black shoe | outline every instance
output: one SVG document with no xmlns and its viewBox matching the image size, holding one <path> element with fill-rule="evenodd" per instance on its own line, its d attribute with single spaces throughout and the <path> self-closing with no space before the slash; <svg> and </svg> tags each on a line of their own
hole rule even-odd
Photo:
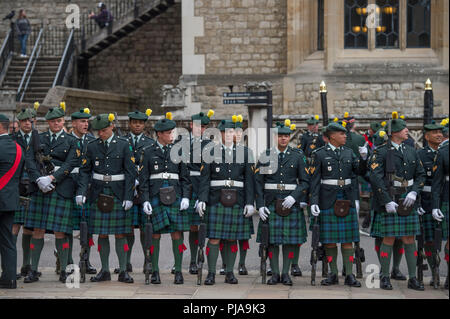
<svg viewBox="0 0 450 319">
<path fill-rule="evenodd" d="M 345 269 L 343 269 L 342 272 L 342 277 L 347 277 L 347 275 Z"/>
<path fill-rule="evenodd" d="M 60 273 L 59 280 L 60 282 L 65 283 L 66 283 L 67 278 L 69 274 L 65 271 L 61 271 Z"/>
<path fill-rule="evenodd" d="M 22 277 L 21 273 L 17 273 L 16 276 L 16 280 L 20 280 Z"/>
<path fill-rule="evenodd" d="M 208 273 L 208 274 L 204 282 L 205 285 L 214 285 L 215 283 L 215 273 Z"/>
<path fill-rule="evenodd" d="M 248 275 L 248 272 L 246 268 L 245 264 L 241 264 L 243 265 L 239 265 L 239 275 Z"/>
<path fill-rule="evenodd" d="M 268 280 L 267 281 L 267 285 L 276 285 L 276 284 L 281 282 L 280 275 L 278 274 L 272 274 L 271 278 Z"/>
<path fill-rule="evenodd" d="M 110 281 L 111 279 L 111 275 L 109 271 L 105 271 L 101 270 L 96 276 L 90 278 L 90 281 L 93 282 Z"/>
<path fill-rule="evenodd" d="M 334 285 L 338 284 L 338 276 L 336 274 L 330 273 L 329 273 L 327 278 L 321 281 L 321 285 L 326 286 Z"/>
<path fill-rule="evenodd" d="M 225 275 L 225 283 L 234 284 L 238 284 L 238 280 L 235 277 L 233 273 L 234 272 L 227 272 Z"/>
<path fill-rule="evenodd" d="M 21 269 L 20 275 L 23 277 L 25 277 L 31 269 L 31 265 L 25 265 L 27 266 L 23 266 Z"/>
<path fill-rule="evenodd" d="M 222 268 L 220 270 L 220 275 L 225 275 L 225 271 L 226 265 L 224 264 L 222 264 Z"/>
<path fill-rule="evenodd" d="M 283 285 L 292 286 L 292 284 L 293 284 L 291 279 L 289 275 L 290 274 L 282 274 L 281 277 L 281 281 Z"/>
<path fill-rule="evenodd" d="M 171 274 L 175 274 L 175 266 L 173 266 L 171 270 Z"/>
<path fill-rule="evenodd" d="M 434 287 L 434 281 L 435 280 L 431 279 L 430 284 L 430 286 Z M 437 285 L 438 286 L 440 286 L 440 280 Z"/>
<path fill-rule="evenodd" d="M 24 283 L 30 283 L 35 282 L 39 280 L 39 277 L 36 271 L 30 270 L 27 275 L 24 279 Z"/>
<path fill-rule="evenodd" d="M 291 267 L 291 275 L 295 277 L 300 276 L 300 277 L 302 276 L 302 272 L 298 264 L 292 264 Z"/>
<path fill-rule="evenodd" d="M 151 276 L 151 283 L 154 284 L 161 284 L 160 275 L 159 276 L 159 271 L 154 271 Z"/>
<path fill-rule="evenodd" d="M 115 268 L 114 270 L 114 274 L 119 274 L 120 272 L 120 268 Z"/>
<path fill-rule="evenodd" d="M 407 279 L 401 272 L 400 270 L 393 269 L 391 273 L 391 279 L 402 281 L 406 281 Z"/>
<path fill-rule="evenodd" d="M 266 273 L 267 276 L 272 276 L 273 272 L 272 274 L 272 270 L 273 269 L 269 268 Z"/>
<path fill-rule="evenodd" d="M 175 271 L 174 285 L 175 284 L 184 284 L 184 279 L 181 271 Z"/>
<path fill-rule="evenodd" d="M 198 274 L 198 270 L 197 265 L 195 262 L 191 262 L 189 266 L 189 273 L 193 275 L 194 275 Z"/>
<path fill-rule="evenodd" d="M 389 276 L 382 276 L 380 280 L 380 288 L 384 290 L 393 290 L 393 288 L 391 284 Z"/>
<path fill-rule="evenodd" d="M 16 289 L 17 287 L 17 285 L 16 280 L 1 280 L 0 283 L 0 288 L 3 289 Z"/>
<path fill-rule="evenodd" d="M 425 290 L 424 287 L 423 283 L 422 283 L 415 277 L 413 277 L 408 280 L 408 288 L 411 289 L 419 291 L 423 291 Z"/>
<path fill-rule="evenodd" d="M 95 268 L 91 265 L 89 261 L 87 263 L 87 268 L 86 273 L 89 274 L 96 274 L 97 272 L 96 268 Z"/>
<path fill-rule="evenodd" d="M 119 282 L 130 283 L 134 283 L 134 282 L 133 278 L 129 275 L 127 271 L 123 271 L 119 273 L 118 280 Z"/>
<path fill-rule="evenodd" d="M 354 274 L 349 274 L 351 275 L 346 276 L 344 284 L 349 286 L 352 287 L 361 287 L 361 283 L 357 280 L 356 279 Z"/>
</svg>

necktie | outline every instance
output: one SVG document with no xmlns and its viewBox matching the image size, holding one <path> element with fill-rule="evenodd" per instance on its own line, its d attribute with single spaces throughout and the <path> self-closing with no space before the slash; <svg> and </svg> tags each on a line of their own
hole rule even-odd
<svg viewBox="0 0 450 319">
<path fill-rule="evenodd" d="M 51 143 L 54 144 L 56 140 L 56 134 L 52 134 L 52 139 Z"/>
<path fill-rule="evenodd" d="M 280 153 L 279 154 L 279 161 L 282 162 L 284 158 L 285 154 L 282 152 Z"/>
<path fill-rule="evenodd" d="M 136 148 L 138 143 L 138 136 L 135 136 L 134 139 L 134 148 Z"/>
<path fill-rule="evenodd" d="M 29 135 L 27 134 L 24 135 L 25 142 L 28 146 L 28 141 Z"/>
<path fill-rule="evenodd" d="M 163 153 L 166 154 L 166 152 L 168 148 L 169 147 L 165 146 L 163 148 Z"/>
<path fill-rule="evenodd" d="M 108 149 L 108 142 L 106 141 L 104 141 L 104 145 L 106 150 Z"/>
<path fill-rule="evenodd" d="M 339 159 L 340 155 L 340 149 L 338 148 L 336 148 L 335 151 Z"/>
</svg>

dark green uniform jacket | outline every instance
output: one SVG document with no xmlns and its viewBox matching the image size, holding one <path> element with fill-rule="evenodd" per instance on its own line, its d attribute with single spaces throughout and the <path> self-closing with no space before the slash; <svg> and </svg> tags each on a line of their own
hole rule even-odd
<svg viewBox="0 0 450 319">
<path fill-rule="evenodd" d="M 358 147 L 363 147 L 366 142 L 363 136 L 357 133 L 353 132 L 347 132 L 347 138 L 345 146 L 352 149 L 356 156 L 360 157 Z"/>
<path fill-rule="evenodd" d="M 300 144 L 298 148 L 303 151 L 303 152 L 307 158 L 310 158 L 313 151 L 325 145 L 325 143 L 323 139 L 321 134 L 317 133 L 313 133 L 309 131 L 307 131 L 302 135 Z"/>
<path fill-rule="evenodd" d="M 395 175 L 399 178 L 406 180 L 406 181 L 414 179 L 413 185 L 407 187 L 406 192 L 415 191 L 419 195 L 423 188 L 426 175 L 419 157 L 415 149 L 403 143 L 399 146 L 399 150 L 395 150 L 394 146 L 390 146 L 394 151 L 394 159 L 396 171 Z M 388 147 L 387 143 L 376 149 L 371 157 L 369 165 L 370 167 L 370 180 L 374 196 L 374 208 L 376 212 L 385 211 L 385 205 L 394 200 L 389 194 L 387 186 L 387 176 L 385 172 L 386 164 L 386 158 Z M 417 209 L 419 203 L 416 200 L 415 209 Z"/>
<path fill-rule="evenodd" d="M 334 152 L 328 144 L 314 152 L 313 155 L 310 170 L 311 177 L 310 190 L 310 204 L 319 206 L 321 210 L 325 210 L 331 208 L 336 201 L 338 192 L 343 191 L 345 199 L 351 200 L 351 206 L 355 208 L 355 202 L 358 198 L 357 193 L 351 183 L 350 185 L 328 185 L 320 183 L 323 180 L 354 180 L 358 174 L 363 176 L 367 168 L 366 166 L 367 162 L 358 159 L 351 149 L 344 146 L 341 149 L 339 158 L 335 151 Z"/>
<path fill-rule="evenodd" d="M 78 165 L 78 159 L 76 155 L 76 139 L 73 135 L 62 132 L 55 142 L 51 143 L 51 137 L 49 131 L 39 134 L 41 148 L 44 156 L 51 156 L 51 162 L 56 166 L 60 167 L 57 171 L 52 173 L 56 180 L 56 191 L 61 196 L 68 199 L 72 199 L 75 192 L 75 186 L 70 176 L 71 171 Z M 35 156 L 35 150 L 31 141 L 26 156 L 26 168 L 32 182 L 35 182 L 41 175 Z"/>
<path fill-rule="evenodd" d="M 79 180 L 80 182 L 79 174 L 79 170 L 82 164 L 82 155 L 86 153 L 87 147 L 87 145 L 96 138 L 89 134 L 87 134 L 82 138 L 84 139 L 81 139 L 74 135 L 76 139 L 76 154 L 78 161 L 76 168 L 78 168 L 78 173 L 73 173 L 73 171 L 71 175 L 74 185 L 75 183 L 76 194 L 79 187 Z"/>
<path fill-rule="evenodd" d="M 421 202 L 420 200 L 421 206 L 428 214 L 432 211 L 432 200 L 431 187 L 434 175 L 433 167 L 435 158 L 437 153 L 428 146 L 417 151 L 419 157 L 423 165 L 426 174 L 426 178 L 424 188 L 420 194 Z"/>
<path fill-rule="evenodd" d="M 199 142 L 194 143 L 194 138 L 190 134 L 190 144 L 189 163 L 187 163 L 187 167 L 189 176 L 190 183 L 192 184 L 193 193 L 198 195 L 200 190 L 200 171 L 202 164 L 201 157 L 203 148 L 211 142 L 208 140 L 202 140 Z"/>
<path fill-rule="evenodd" d="M 26 196 L 31 193 L 35 192 L 37 189 L 37 185 L 34 183 L 30 183 L 30 180 L 26 172 L 26 169 L 24 164 L 23 168 L 19 188 L 20 196 Z M 21 130 L 14 135 L 10 135 L 22 148 L 23 152 L 23 156 L 24 162 L 25 164 L 26 153 L 28 149 L 28 146 L 31 140 L 31 132 L 27 135 L 29 135 L 28 140 L 28 145 L 26 142 L 24 136 L 23 137 Z"/>
<path fill-rule="evenodd" d="M 95 202 L 98 196 L 103 191 L 103 187 L 110 186 L 114 194 L 120 201 L 126 200 L 133 201 L 135 180 L 137 176 L 136 169 L 133 160 L 133 154 L 128 142 L 128 140 L 114 135 L 107 150 L 100 138 L 94 140 L 88 143 L 86 153 L 82 155 L 82 165 L 80 169 L 80 180 L 77 195 L 82 195 L 87 196 L 89 202 Z M 121 181 L 103 181 L 91 179 L 92 173 L 107 175 L 116 175 L 125 174 L 125 179 Z M 92 185 L 88 194 L 88 185 L 91 180 Z"/>
<path fill-rule="evenodd" d="M 435 168 L 435 176 L 432 183 L 433 209 L 439 209 L 442 202 L 448 202 L 449 200 L 449 145 L 450 144 L 446 143 L 438 149 L 438 153 L 437 155 L 434 170 Z"/>
<path fill-rule="evenodd" d="M 255 172 L 256 190 L 256 205 L 257 209 L 264 206 L 267 207 L 277 198 L 284 198 L 290 195 L 297 201 L 297 205 L 300 201 L 304 201 L 305 197 L 308 192 L 309 184 L 309 172 L 305 156 L 301 150 L 288 147 L 285 152 L 285 156 L 282 162 L 278 161 L 278 166 L 276 172 L 269 174 L 261 174 L 261 167 L 270 167 L 270 163 L 264 163 L 258 162 Z M 297 185 L 295 190 L 265 190 L 263 185 L 267 183 L 274 184 L 292 184 Z M 276 150 L 272 150 L 272 155 L 278 157 Z M 270 154 L 270 148 L 265 153 L 268 157 Z"/>
</svg>

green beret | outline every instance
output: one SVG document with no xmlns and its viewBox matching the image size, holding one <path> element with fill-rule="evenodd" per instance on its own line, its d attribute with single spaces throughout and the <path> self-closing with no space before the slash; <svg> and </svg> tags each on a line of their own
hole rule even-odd
<svg viewBox="0 0 450 319">
<path fill-rule="evenodd" d="M 342 125 L 335 122 L 331 123 L 326 127 L 326 132 L 339 132 L 337 131 L 347 132 L 347 129 L 343 126 Z"/>
<path fill-rule="evenodd" d="M 47 120 L 51 120 L 59 118 L 64 117 L 65 113 L 63 109 L 59 107 L 54 107 L 56 108 L 50 108 L 45 116 L 46 121 Z"/>
<path fill-rule="evenodd" d="M 148 116 L 144 113 L 141 112 L 137 110 L 133 111 L 135 112 L 129 112 L 128 115 L 129 119 L 141 120 L 146 121 L 148 120 Z"/>
<path fill-rule="evenodd" d="M 295 132 L 295 130 L 291 130 L 290 126 L 283 125 L 285 124 L 283 123 L 277 122 L 275 127 L 277 130 L 277 134 L 285 134 L 289 135 L 294 132 Z"/>
<path fill-rule="evenodd" d="M 309 125 L 315 125 L 319 123 L 320 121 L 315 118 L 316 117 L 312 117 L 310 118 L 305 122 Z"/>
<path fill-rule="evenodd" d="M 386 132 L 382 130 L 379 130 L 374 134 L 373 139 L 374 145 L 378 147 L 379 146 L 383 144 L 387 141 L 387 136 Z M 382 136 L 380 136 L 380 133 L 383 132 Z"/>
<path fill-rule="evenodd" d="M 72 120 L 77 119 L 89 119 L 91 117 L 90 113 L 86 112 L 85 113 L 85 109 L 80 109 L 79 111 L 72 114 L 71 113 L 71 118 Z"/>
<path fill-rule="evenodd" d="M 407 125 L 405 121 L 401 119 L 392 119 L 391 122 L 391 132 L 393 133 L 398 132 L 404 129 Z"/>
<path fill-rule="evenodd" d="M 99 114 L 101 115 L 97 115 L 92 121 L 91 124 L 93 129 L 96 130 L 100 130 L 106 128 L 110 126 L 112 122 L 109 119 L 109 114 Z"/>
<path fill-rule="evenodd" d="M 192 115 L 191 117 L 192 121 L 201 121 L 201 125 L 208 125 L 210 123 L 210 119 L 205 113 L 201 112 L 200 113 Z"/>
<path fill-rule="evenodd" d="M 239 122 L 239 121 L 235 123 L 235 128 L 243 128 L 243 122 Z"/>
<path fill-rule="evenodd" d="M 170 120 L 166 118 L 159 120 L 155 125 L 154 127 L 155 131 L 160 132 L 171 130 L 175 128 L 176 127 L 176 123 L 172 120 Z"/>
<path fill-rule="evenodd" d="M 442 130 L 444 129 L 444 127 L 435 123 L 434 119 L 431 123 L 424 125 L 424 129 L 425 131 Z"/>
<path fill-rule="evenodd" d="M 381 124 L 377 122 L 372 122 L 371 124 L 370 122 L 370 128 L 374 131 L 372 132 L 376 132 L 382 128 Z"/>
<path fill-rule="evenodd" d="M 31 113 L 31 109 L 23 109 L 18 113 L 17 118 L 18 120 L 22 120 L 31 119 L 34 117 L 32 111 Z"/>
<path fill-rule="evenodd" d="M 223 120 L 219 123 L 218 128 L 221 131 L 225 131 L 227 129 L 235 129 L 236 127 L 235 123 L 233 121 L 229 120 Z"/>
<path fill-rule="evenodd" d="M 9 118 L 3 114 L 0 114 L 0 121 L 9 121 Z"/>
</svg>

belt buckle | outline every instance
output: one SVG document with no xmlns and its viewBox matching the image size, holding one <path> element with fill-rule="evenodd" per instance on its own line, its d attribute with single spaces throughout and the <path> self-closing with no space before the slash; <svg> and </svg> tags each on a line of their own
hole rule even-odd
<svg viewBox="0 0 450 319">
<path fill-rule="evenodd" d="M 285 189 L 285 184 L 277 184 L 277 190 L 282 191 L 286 190 Z"/>
<path fill-rule="evenodd" d="M 337 182 L 338 186 L 342 186 L 340 187 L 345 186 L 345 180 L 338 180 Z"/>
<path fill-rule="evenodd" d="M 234 182 L 231 180 L 226 180 L 225 183 L 226 188 L 227 187 L 231 187 L 234 186 Z"/>
<path fill-rule="evenodd" d="M 108 175 L 104 175 L 103 177 L 103 181 L 106 182 L 111 182 L 112 180 L 112 176 Z"/>
<path fill-rule="evenodd" d="M 164 179 L 168 179 L 170 177 L 170 173 L 164 172 L 162 174 L 162 178 Z"/>
<path fill-rule="evenodd" d="M 407 180 L 403 180 L 401 183 L 401 187 L 408 187 L 408 181 Z"/>
</svg>

